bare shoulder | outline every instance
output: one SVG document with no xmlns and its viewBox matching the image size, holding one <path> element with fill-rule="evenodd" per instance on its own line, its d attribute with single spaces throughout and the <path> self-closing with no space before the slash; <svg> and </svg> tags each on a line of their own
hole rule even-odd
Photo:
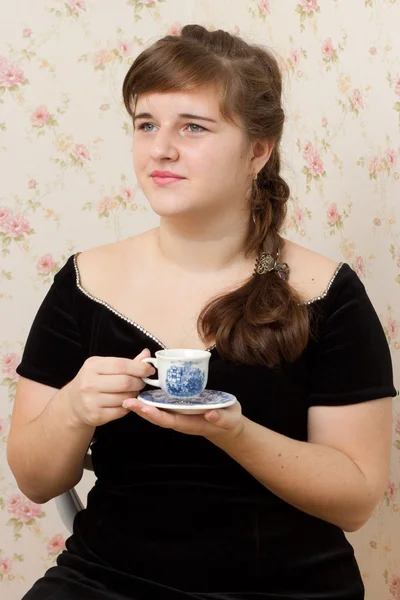
<svg viewBox="0 0 400 600">
<path fill-rule="evenodd" d="M 128 271 L 134 268 L 135 262 L 140 260 L 140 256 L 145 255 L 151 232 L 146 232 L 142 233 L 124 240 L 90 248 L 79 253 L 76 260 L 80 282 L 86 291 L 93 293 L 95 295 L 101 295 L 103 291 L 109 290 L 110 284 L 126 279 Z"/>
<path fill-rule="evenodd" d="M 282 251 L 282 261 L 287 262 L 290 268 L 290 272 L 289 283 L 300 295 L 305 302 L 321 295 L 325 292 L 330 282 L 335 275 L 340 264 L 329 258 L 305 247 L 285 239 L 285 245 Z"/>
</svg>

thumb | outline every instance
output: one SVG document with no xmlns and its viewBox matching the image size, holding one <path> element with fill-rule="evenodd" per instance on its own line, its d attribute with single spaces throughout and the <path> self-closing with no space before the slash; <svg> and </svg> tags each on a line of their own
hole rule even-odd
<svg viewBox="0 0 400 600">
<path fill-rule="evenodd" d="M 145 348 L 140 354 L 136 356 L 133 360 L 137 360 L 139 361 L 143 359 L 143 358 L 150 357 L 151 355 L 151 353 L 149 349 Z"/>
</svg>

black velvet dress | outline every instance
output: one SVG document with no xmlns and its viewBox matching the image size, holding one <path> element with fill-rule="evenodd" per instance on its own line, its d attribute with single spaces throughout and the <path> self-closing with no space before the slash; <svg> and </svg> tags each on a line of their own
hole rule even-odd
<svg viewBox="0 0 400 600">
<path fill-rule="evenodd" d="M 87 508 L 76 516 L 73 533 L 57 562 L 23 598 L 27 600 L 186 600 L 194 599 L 235 600 L 363 600 L 364 590 L 353 549 L 340 528 L 300 511 L 274 495 L 220 449 L 201 437 L 187 435 L 153 425 L 131 412 L 126 417 L 97 428 L 91 453 L 97 482 L 89 494 Z M 300 359 L 291 364 L 285 363 L 277 370 L 239 365 L 222 359 L 213 347 L 207 388 L 235 393 L 247 418 L 293 439 L 307 441 L 307 409 L 313 405 L 347 405 L 397 395 L 393 386 L 391 358 L 383 329 L 360 280 L 347 263 L 340 264 L 324 294 L 310 303 L 314 335 Z M 87 292 L 81 287 L 76 262 L 72 256 L 57 275 L 32 325 L 18 374 L 60 389 L 75 376 L 90 355 L 135 357 L 147 346 L 153 353 L 165 346 L 151 334 Z"/>
</svg>

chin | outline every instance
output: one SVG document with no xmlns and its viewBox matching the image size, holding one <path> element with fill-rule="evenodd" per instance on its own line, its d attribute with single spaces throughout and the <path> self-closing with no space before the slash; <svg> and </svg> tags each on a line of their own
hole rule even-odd
<svg viewBox="0 0 400 600">
<path fill-rule="evenodd" d="M 188 200 L 181 200 L 178 198 L 171 199 L 167 198 L 161 199 L 147 198 L 151 209 L 160 217 L 170 218 L 177 217 L 181 217 L 199 214 L 199 204 L 194 202 L 188 202 Z"/>
</svg>

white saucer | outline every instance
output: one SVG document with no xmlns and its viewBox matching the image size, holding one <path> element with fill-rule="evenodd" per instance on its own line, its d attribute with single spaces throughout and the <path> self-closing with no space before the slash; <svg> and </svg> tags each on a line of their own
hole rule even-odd
<svg viewBox="0 0 400 600">
<path fill-rule="evenodd" d="M 225 392 L 206 389 L 199 395 L 193 398 L 188 399 L 174 398 L 170 396 L 160 389 L 155 389 L 142 392 L 137 396 L 143 403 L 167 410 L 176 412 L 182 414 L 202 414 L 209 410 L 223 408 L 233 405 L 238 400 L 235 396 Z"/>
</svg>

